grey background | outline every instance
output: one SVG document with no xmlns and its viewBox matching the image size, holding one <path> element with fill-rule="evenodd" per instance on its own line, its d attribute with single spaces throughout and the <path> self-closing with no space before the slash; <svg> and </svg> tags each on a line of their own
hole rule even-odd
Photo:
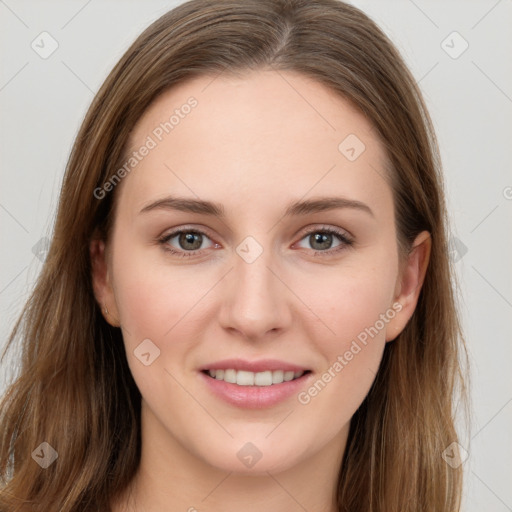
<svg viewBox="0 0 512 512">
<path fill-rule="evenodd" d="M 467 474 L 464 511 L 512 512 L 511 464 L 512 444 L 512 393 L 510 328 L 512 323 L 512 149 L 512 30 L 512 0 L 446 1 L 409 0 L 395 1 L 352 1 L 376 20 L 401 50 L 423 91 L 439 137 L 452 223 L 452 250 L 461 286 L 461 308 L 470 356 L 473 416 L 470 434 L 461 429 L 461 444 L 470 454 L 464 465 Z M 39 272 L 44 258 L 44 237 L 50 237 L 62 177 L 72 142 L 87 108 L 102 81 L 133 39 L 152 21 L 181 1 L 70 1 L 0 0 L 0 38 L 2 63 L 0 73 L 0 144 L 1 148 L 0 193 L 1 266 L 0 275 L 0 348 L 3 344 Z M 59 43 L 56 51 L 45 60 L 30 46 L 45 30 Z M 0 368 L 0 393 L 17 362 L 11 361 Z M 43 250 L 38 258 L 33 247 Z"/>
</svg>

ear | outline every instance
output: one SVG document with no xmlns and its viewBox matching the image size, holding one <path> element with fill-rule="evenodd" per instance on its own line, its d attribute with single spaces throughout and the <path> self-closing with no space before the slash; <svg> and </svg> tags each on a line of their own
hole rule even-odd
<svg viewBox="0 0 512 512">
<path fill-rule="evenodd" d="M 94 294 L 106 321 L 115 328 L 120 326 L 118 319 L 119 317 L 109 271 L 108 259 L 108 255 L 105 242 L 99 238 L 93 238 L 90 243 L 91 275 Z"/>
<path fill-rule="evenodd" d="M 430 258 L 431 244 L 431 236 L 429 232 L 423 231 L 416 238 L 406 260 L 403 264 L 396 283 L 394 302 L 398 313 L 389 322 L 386 331 L 386 341 L 392 341 L 402 332 L 413 314 L 416 307 Z"/>
</svg>

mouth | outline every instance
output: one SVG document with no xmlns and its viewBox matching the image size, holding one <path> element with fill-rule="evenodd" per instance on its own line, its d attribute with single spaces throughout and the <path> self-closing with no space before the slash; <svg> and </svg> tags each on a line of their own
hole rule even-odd
<svg viewBox="0 0 512 512">
<path fill-rule="evenodd" d="M 299 379 L 312 371 L 308 370 L 293 371 L 287 370 L 279 370 L 255 372 L 244 370 L 237 370 L 233 368 L 225 369 L 206 369 L 201 372 L 212 379 L 225 382 L 239 386 L 262 387 L 274 386 Z"/>
<path fill-rule="evenodd" d="M 238 358 L 210 362 L 199 368 L 198 374 L 206 388 L 213 396 L 234 407 L 248 409 L 267 409 L 286 402 L 295 396 L 314 379 L 314 372 L 305 366 L 280 359 L 249 360 Z"/>
</svg>

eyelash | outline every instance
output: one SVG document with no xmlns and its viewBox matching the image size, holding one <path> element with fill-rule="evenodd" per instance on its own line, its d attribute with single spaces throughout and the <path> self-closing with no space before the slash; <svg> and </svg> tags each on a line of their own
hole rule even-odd
<svg viewBox="0 0 512 512">
<path fill-rule="evenodd" d="M 346 233 L 330 227 L 324 228 L 312 228 L 305 233 L 299 241 L 314 233 L 318 233 L 335 235 L 340 240 L 341 244 L 334 249 L 320 250 L 313 250 L 315 256 L 319 255 L 323 257 L 326 256 L 328 257 L 353 245 L 353 240 L 348 237 Z M 178 257 L 191 257 L 196 255 L 203 250 L 185 251 L 181 250 L 179 251 L 171 247 L 168 243 L 174 237 L 183 233 L 188 233 L 199 234 L 210 238 L 206 233 L 200 230 L 192 229 L 179 229 L 163 236 L 163 237 L 158 238 L 158 242 L 164 250 Z"/>
</svg>

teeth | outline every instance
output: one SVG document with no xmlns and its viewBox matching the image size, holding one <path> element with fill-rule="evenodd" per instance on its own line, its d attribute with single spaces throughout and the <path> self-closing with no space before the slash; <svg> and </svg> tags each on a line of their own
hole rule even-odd
<svg viewBox="0 0 512 512">
<path fill-rule="evenodd" d="M 296 371 L 298 372 L 278 370 L 272 371 L 254 372 L 230 369 L 221 369 L 217 370 L 208 370 L 208 374 L 214 379 L 236 384 L 240 386 L 268 386 L 285 382 L 301 377 L 306 372 L 302 371 Z"/>
<path fill-rule="evenodd" d="M 273 381 L 272 372 L 270 371 L 266 371 L 262 372 L 256 373 L 254 375 L 254 384 L 258 386 L 267 386 L 272 385 Z"/>
<path fill-rule="evenodd" d="M 277 384 L 283 382 L 284 380 L 284 371 L 282 370 L 275 370 L 277 371 L 272 372 L 272 382 L 273 384 Z"/>
<path fill-rule="evenodd" d="M 253 372 L 243 371 L 238 371 L 236 377 L 236 382 L 238 385 L 247 386 L 253 386 L 254 384 L 255 379 L 255 375 Z"/>
<path fill-rule="evenodd" d="M 222 380 L 223 380 L 229 383 L 236 383 L 237 379 L 236 375 L 236 371 L 232 369 L 226 369 L 228 370 L 224 370 L 224 376 Z"/>
<path fill-rule="evenodd" d="M 293 380 L 294 376 L 294 372 L 292 371 L 288 371 L 284 372 L 284 381 L 289 381 Z"/>
</svg>

